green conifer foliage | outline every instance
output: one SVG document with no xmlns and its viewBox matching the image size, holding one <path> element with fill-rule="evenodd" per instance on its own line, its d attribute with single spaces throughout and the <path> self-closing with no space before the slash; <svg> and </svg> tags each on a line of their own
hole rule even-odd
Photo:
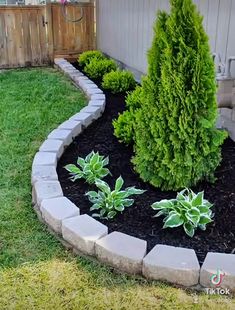
<svg viewBox="0 0 235 310">
<path fill-rule="evenodd" d="M 140 108 L 135 112 L 134 137 L 134 150 L 135 154 L 133 161 L 136 170 L 144 181 L 150 182 L 154 186 L 167 190 L 174 190 L 195 185 L 201 179 L 214 180 L 214 173 L 221 160 L 221 146 L 226 136 L 225 132 L 215 129 L 217 114 L 215 68 L 210 50 L 207 36 L 203 28 L 202 18 L 191 0 L 171 0 L 171 11 L 169 16 L 163 13 L 159 13 L 155 28 L 153 43 L 148 55 L 148 75 L 143 81 L 143 101 Z"/>
</svg>

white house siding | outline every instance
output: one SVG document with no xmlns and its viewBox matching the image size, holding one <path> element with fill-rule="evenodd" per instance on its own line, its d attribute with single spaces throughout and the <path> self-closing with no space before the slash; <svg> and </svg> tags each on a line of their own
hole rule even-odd
<svg viewBox="0 0 235 310">
<path fill-rule="evenodd" d="M 146 54 L 151 44 L 153 32 L 152 30 L 157 10 L 160 9 L 169 10 L 169 0 L 97 0 L 97 45 L 103 52 L 116 59 L 128 66 L 141 72 L 145 73 L 147 68 Z M 212 52 L 221 54 L 222 63 L 226 63 L 227 58 L 231 56 L 235 56 L 235 0 L 194 0 L 204 18 L 204 25 L 210 39 L 211 48 Z M 232 75 L 235 76 L 235 63 L 232 64 Z"/>
</svg>

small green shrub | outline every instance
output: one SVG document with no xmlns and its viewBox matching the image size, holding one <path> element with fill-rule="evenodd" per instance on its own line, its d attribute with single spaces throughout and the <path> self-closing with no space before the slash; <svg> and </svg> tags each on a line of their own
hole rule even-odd
<svg viewBox="0 0 235 310">
<path fill-rule="evenodd" d="M 109 158 L 108 157 L 104 158 L 104 156 L 100 156 L 98 152 L 96 154 L 93 150 L 91 153 L 87 155 L 85 159 L 78 157 L 77 161 L 78 167 L 76 165 L 70 164 L 65 166 L 65 169 L 70 172 L 71 176 L 72 175 L 71 179 L 72 181 L 76 181 L 78 179 L 85 179 L 87 183 L 92 184 L 98 179 L 101 179 L 110 174 L 110 170 L 104 167 L 107 166 L 109 162 Z"/>
<path fill-rule="evenodd" d="M 114 130 L 114 134 L 118 139 L 119 141 L 123 142 L 128 145 L 132 142 L 133 138 L 134 128 L 133 129 L 134 122 L 134 118 L 132 113 L 129 112 L 131 111 L 125 111 L 124 113 L 119 115 L 118 119 L 114 120 L 113 123 Z"/>
<path fill-rule="evenodd" d="M 90 211 L 99 210 L 101 211 L 92 215 L 94 217 L 98 217 L 102 218 L 111 219 L 116 216 L 118 212 L 123 212 L 126 207 L 130 207 L 134 203 L 134 199 L 129 199 L 129 196 L 143 194 L 145 191 L 131 187 L 124 189 L 126 190 L 121 190 L 124 182 L 121 176 L 116 180 L 115 189 L 112 191 L 107 183 L 101 180 L 97 180 L 95 183 L 99 190 L 98 192 L 94 191 L 87 192 L 85 196 L 88 196 L 89 201 L 93 203 L 93 205 L 90 209 Z"/>
<path fill-rule="evenodd" d="M 168 200 L 163 200 L 159 202 L 154 203 L 151 207 L 159 212 L 154 217 L 165 216 L 164 220 L 164 224 L 163 228 L 174 228 L 183 225 L 184 230 L 188 236 L 193 237 L 196 229 L 199 228 L 206 231 L 206 225 L 212 222 L 213 212 L 212 214 L 211 207 L 213 206 L 211 203 L 204 199 L 204 192 L 200 192 L 196 195 L 192 190 L 186 189 L 177 194 L 176 199 Z"/>
<path fill-rule="evenodd" d="M 83 67 L 84 67 L 89 64 L 91 60 L 95 58 L 98 59 L 105 59 L 105 57 L 101 51 L 95 50 L 93 51 L 88 51 L 84 52 L 79 56 L 78 61 L 80 66 Z"/>
<path fill-rule="evenodd" d="M 143 93 L 142 88 L 141 86 L 137 86 L 134 91 L 128 93 L 128 96 L 126 98 L 126 105 L 128 109 L 137 109 L 141 107 L 142 93 Z"/>
<path fill-rule="evenodd" d="M 128 145 L 129 144 L 134 141 L 134 135 L 135 115 L 136 111 L 141 107 L 142 88 L 138 85 L 135 90 L 129 93 L 126 99 L 126 103 L 127 109 L 124 113 L 119 115 L 118 119 L 117 119 L 113 121 L 114 130 L 114 134 L 119 140 L 119 141 L 123 142 Z"/>
<path fill-rule="evenodd" d="M 109 90 L 114 94 L 118 93 L 125 92 L 134 88 L 136 84 L 133 74 L 129 71 L 124 71 L 118 70 L 116 71 L 112 71 L 104 75 L 103 80 L 102 87 L 105 89 Z"/>
<path fill-rule="evenodd" d="M 100 59 L 94 58 L 85 66 L 84 71 L 90 78 L 95 79 L 102 79 L 105 74 L 117 69 L 117 65 L 114 60 L 108 59 Z"/>
</svg>

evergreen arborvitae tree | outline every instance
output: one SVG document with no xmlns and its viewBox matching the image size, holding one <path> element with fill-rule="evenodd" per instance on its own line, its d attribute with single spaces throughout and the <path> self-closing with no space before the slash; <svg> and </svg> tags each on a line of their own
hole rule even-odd
<svg viewBox="0 0 235 310">
<path fill-rule="evenodd" d="M 203 28 L 202 19 L 191 0 L 171 0 L 171 12 L 169 16 L 161 13 L 158 17 L 153 44 L 148 56 L 149 67 L 147 76 L 143 81 L 143 101 L 141 106 L 136 112 L 134 130 L 134 150 L 135 154 L 133 161 L 136 170 L 144 181 L 149 181 L 152 185 L 168 190 L 176 190 L 194 185 L 201 179 L 214 180 L 214 172 L 221 160 L 221 146 L 226 136 L 225 132 L 215 129 L 217 114 L 215 69 L 210 49 L 207 36 Z"/>
</svg>

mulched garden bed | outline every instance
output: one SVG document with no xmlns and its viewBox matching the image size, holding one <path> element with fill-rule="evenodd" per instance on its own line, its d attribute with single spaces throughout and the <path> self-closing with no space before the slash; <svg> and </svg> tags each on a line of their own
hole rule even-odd
<svg viewBox="0 0 235 310">
<path fill-rule="evenodd" d="M 75 140 L 66 150 L 59 162 L 57 168 L 60 182 L 65 196 L 67 197 L 80 208 L 81 214 L 85 213 L 92 215 L 89 209 L 92 205 L 84 195 L 88 191 L 92 189 L 88 184 L 80 180 L 73 183 L 69 178 L 69 173 L 63 168 L 67 164 L 76 164 L 77 156 L 84 157 L 93 150 L 98 151 L 101 155 L 109 156 L 110 162 L 108 167 L 112 174 L 104 179 L 109 185 L 113 187 L 116 180 L 121 174 L 125 182 L 124 187 L 135 186 L 138 188 L 148 190 L 142 195 L 134 196 L 135 201 L 134 205 L 127 209 L 112 220 L 99 220 L 109 227 L 109 232 L 116 231 L 122 232 L 139 238 L 144 239 L 148 242 L 148 251 L 152 249 L 156 244 L 161 244 L 191 248 L 195 250 L 200 263 L 202 263 L 208 251 L 230 253 L 235 251 L 235 144 L 231 139 L 227 139 L 222 147 L 223 160 L 216 172 L 217 181 L 213 184 L 202 182 L 192 189 L 196 192 L 203 190 L 205 191 L 205 198 L 214 204 L 213 212 L 215 213 L 214 222 L 207 226 L 207 231 L 197 230 L 193 238 L 188 237 L 184 232 L 182 227 L 174 229 L 162 229 L 163 223 L 162 218 L 152 218 L 155 213 L 150 206 L 154 202 L 163 199 L 168 199 L 175 198 L 176 192 L 163 191 L 143 182 L 134 171 L 131 163 L 131 159 L 133 155 L 132 147 L 127 147 L 123 144 L 119 143 L 117 139 L 113 134 L 113 128 L 112 123 L 113 119 L 117 118 L 118 114 L 125 110 L 125 94 L 115 96 L 106 91 L 106 108 L 102 117 L 96 121 L 81 134 Z"/>
</svg>

